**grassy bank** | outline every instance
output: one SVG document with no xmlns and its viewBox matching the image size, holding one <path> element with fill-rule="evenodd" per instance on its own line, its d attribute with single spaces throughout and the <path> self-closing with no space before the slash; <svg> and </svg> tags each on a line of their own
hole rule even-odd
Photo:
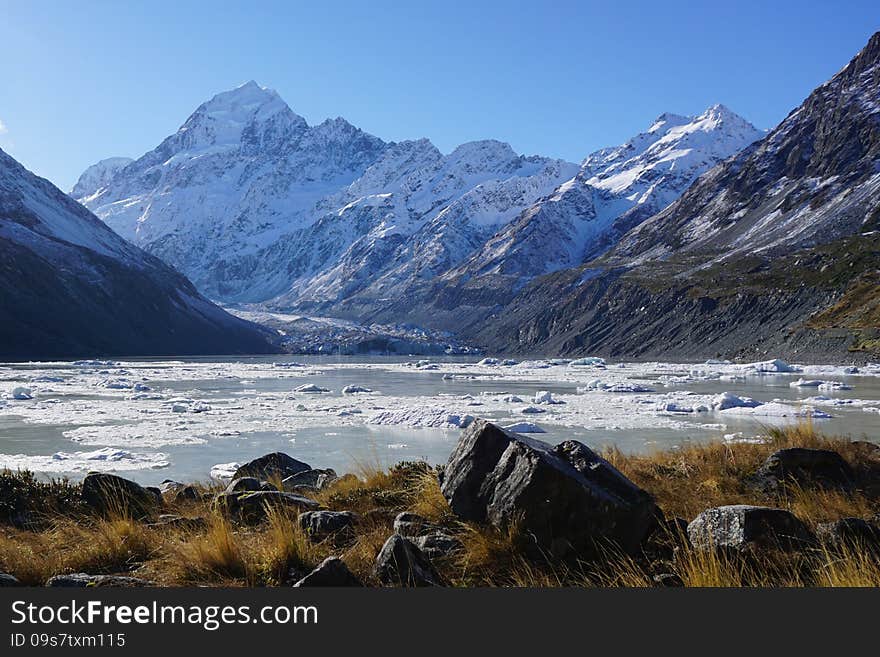
<svg viewBox="0 0 880 657">
<path fill-rule="evenodd" d="M 46 484 L 22 474 L 0 474 L 0 571 L 16 576 L 23 584 L 42 585 L 53 575 L 77 572 L 132 575 L 165 586 L 207 585 L 258 586 L 289 585 L 329 555 L 339 556 L 366 585 L 379 585 L 372 571 L 377 553 L 392 531 L 393 518 L 401 511 L 414 511 L 460 540 L 461 548 L 433 562 L 448 583 L 457 586 L 655 586 L 660 581 L 676 581 L 688 586 L 880 586 L 880 561 L 865 544 L 823 545 L 793 553 L 767 551 L 739 554 L 695 550 L 674 530 L 660 531 L 637 558 L 608 552 L 600 560 L 560 562 L 526 553 L 523 537 L 513 528 L 504 532 L 457 520 L 441 494 L 436 471 L 422 464 L 402 464 L 386 471 L 368 467 L 313 496 L 326 509 L 354 511 L 361 517 L 354 534 L 343 541 L 316 542 L 298 526 L 296 515 L 273 509 L 265 522 L 255 527 L 236 525 L 206 500 L 177 503 L 162 511 L 205 521 L 198 525 L 153 526 L 150 522 L 123 517 L 98 518 L 77 504 L 77 486 L 58 482 Z M 768 430 L 766 442 L 759 444 L 714 443 L 634 456 L 611 450 L 603 456 L 637 484 L 652 493 L 667 518 L 692 519 L 707 507 L 742 503 L 778 507 L 791 511 L 813 529 L 820 523 L 850 517 L 870 519 L 880 513 L 880 490 L 869 483 L 847 490 L 790 486 L 782 493 L 761 492 L 748 485 L 749 477 L 773 451 L 785 447 L 819 447 L 839 452 L 856 472 L 880 472 L 878 454 L 864 443 L 822 436 L 808 424 L 789 428 Z M 13 519 L 23 503 L 36 522 L 27 528 L 15 527 Z M 220 489 L 202 485 L 205 494 Z"/>
</svg>

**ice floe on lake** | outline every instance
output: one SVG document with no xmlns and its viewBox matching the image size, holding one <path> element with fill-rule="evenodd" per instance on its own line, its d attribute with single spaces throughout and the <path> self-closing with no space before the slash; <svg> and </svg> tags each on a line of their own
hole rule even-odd
<svg viewBox="0 0 880 657">
<path fill-rule="evenodd" d="M 712 360 L 698 365 L 679 363 L 613 363 L 590 357 L 577 359 L 483 360 L 438 359 L 403 362 L 399 360 L 289 362 L 269 359 L 232 361 L 88 361 L 0 366 L 0 416 L 6 419 L 6 435 L 13 435 L 14 427 L 46 428 L 46 436 L 57 436 L 45 456 L 25 457 L 16 454 L 0 457 L 0 467 L 28 462 L 48 472 L 78 472 L 98 458 L 77 450 L 77 445 L 112 450 L 121 456 L 101 461 L 107 469 L 154 468 L 184 450 L 248 439 L 252 435 L 276 435 L 288 443 L 293 431 L 325 429 L 387 427 L 401 437 L 391 444 L 415 444 L 406 431 L 427 429 L 455 432 L 481 416 L 508 426 L 523 423 L 524 415 L 540 415 L 541 429 L 560 439 L 574 430 L 607 442 L 639 432 L 661 431 L 666 436 L 722 438 L 748 427 L 803 418 L 845 420 L 853 410 L 878 412 L 880 366 L 800 366 L 776 359 L 743 364 Z M 437 450 L 450 450 L 447 442 L 437 442 Z M 361 446 L 347 443 L 345 448 L 356 452 Z M 857 388 L 859 399 L 847 393 Z"/>
</svg>

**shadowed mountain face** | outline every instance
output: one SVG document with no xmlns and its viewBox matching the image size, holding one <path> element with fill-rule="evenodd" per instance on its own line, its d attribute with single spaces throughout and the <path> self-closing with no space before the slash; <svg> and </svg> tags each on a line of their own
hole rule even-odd
<svg viewBox="0 0 880 657">
<path fill-rule="evenodd" d="M 116 235 L 104 223 L 45 180 L 32 174 L 0 149 L 0 360 L 16 360 L 116 356 L 179 355 L 274 352 L 269 332 L 231 316 L 202 297 L 186 278 Z"/>
<path fill-rule="evenodd" d="M 467 326 L 466 333 L 495 349 L 532 352 L 593 353 L 647 357 L 672 356 L 695 358 L 776 353 L 803 358 L 865 358 L 880 351 L 878 273 L 880 258 L 880 32 L 843 70 L 817 89 L 766 137 L 699 178 L 678 200 L 627 233 L 607 255 L 588 264 L 537 279 L 496 316 Z"/>
</svg>

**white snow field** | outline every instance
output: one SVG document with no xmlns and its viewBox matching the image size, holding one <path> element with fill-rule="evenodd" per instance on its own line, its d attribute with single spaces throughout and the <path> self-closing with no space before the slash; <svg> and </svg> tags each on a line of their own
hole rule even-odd
<svg viewBox="0 0 880 657">
<path fill-rule="evenodd" d="M 614 444 L 626 451 L 643 451 L 701 441 L 759 441 L 767 426 L 811 417 L 827 431 L 876 440 L 880 435 L 880 367 L 800 366 L 777 360 L 744 364 L 711 361 L 703 364 L 647 363 L 613 363 L 598 359 L 501 360 L 493 358 L 459 357 L 413 360 L 390 357 L 299 357 L 296 362 L 286 357 L 228 360 L 106 361 L 0 364 L 0 467 L 76 477 L 90 470 L 136 472 L 136 480 L 154 484 L 166 478 L 197 480 L 228 477 L 238 464 L 270 451 L 282 450 L 317 467 L 331 467 L 341 472 L 356 470 L 359 463 L 387 465 L 406 459 L 444 463 L 462 429 L 481 416 L 553 443 L 572 437 L 595 447 Z"/>
</svg>

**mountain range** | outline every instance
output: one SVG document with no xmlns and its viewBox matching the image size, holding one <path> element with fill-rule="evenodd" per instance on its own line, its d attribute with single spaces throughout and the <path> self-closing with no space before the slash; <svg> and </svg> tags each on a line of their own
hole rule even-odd
<svg viewBox="0 0 880 657">
<path fill-rule="evenodd" d="M 817 358 L 880 350 L 877 283 L 879 34 L 850 63 L 816 90 L 777 127 L 765 133 L 720 104 L 697 116 L 661 115 L 645 131 L 622 144 L 589 154 L 580 165 L 548 157 L 517 155 L 508 144 L 489 140 L 464 144 L 444 155 L 427 140 L 386 142 L 336 118 L 311 127 L 274 92 L 253 82 L 220 94 L 200 106 L 172 136 L 138 159 L 110 158 L 88 169 L 70 193 L 123 237 L 187 275 L 204 295 L 228 304 L 369 322 L 410 323 L 446 331 L 493 351 L 682 358 L 755 354 L 771 350 Z"/>
<path fill-rule="evenodd" d="M 679 196 L 697 176 L 762 136 L 761 132 L 723 106 L 713 106 L 697 118 L 663 114 L 644 132 L 621 146 L 590 154 L 580 166 L 557 159 L 519 155 L 507 144 L 491 140 L 466 143 L 445 155 L 426 139 L 389 144 L 337 118 L 311 127 L 271 90 L 251 82 L 208 100 L 154 150 L 131 162 L 117 157 L 87 169 L 71 193 L 121 235 L 185 273 L 206 294 L 225 303 L 258 303 L 274 310 L 309 312 L 360 320 L 381 313 L 394 319 L 395 307 L 430 293 L 433 286 L 459 286 L 463 278 L 495 285 L 507 276 L 509 294 L 537 275 L 581 263 L 587 254 L 607 248 L 626 227 L 648 217 Z"/>
</svg>

